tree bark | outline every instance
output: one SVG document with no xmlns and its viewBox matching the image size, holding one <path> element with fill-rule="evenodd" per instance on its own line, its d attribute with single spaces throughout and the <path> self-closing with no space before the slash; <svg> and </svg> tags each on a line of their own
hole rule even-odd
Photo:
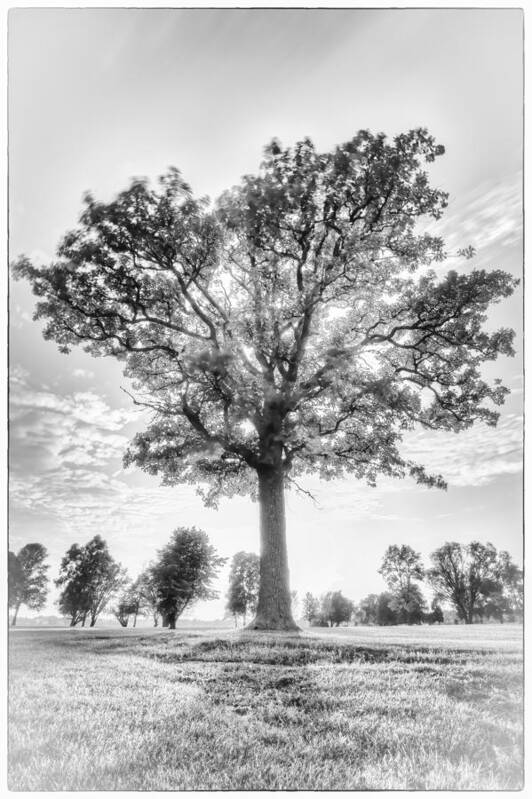
<svg viewBox="0 0 532 799">
<path fill-rule="evenodd" d="M 246 629 L 253 630 L 299 630 L 292 617 L 286 542 L 285 506 L 284 501 L 284 474 L 281 466 L 261 466 L 258 470 L 261 550 L 260 555 L 260 584 L 256 616 Z"/>
</svg>

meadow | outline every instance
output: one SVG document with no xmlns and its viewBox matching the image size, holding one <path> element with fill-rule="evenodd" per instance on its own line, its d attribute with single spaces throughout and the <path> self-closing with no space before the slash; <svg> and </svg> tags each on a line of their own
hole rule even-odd
<svg viewBox="0 0 532 799">
<path fill-rule="evenodd" d="M 16 630 L 10 634 L 9 786 L 11 790 L 303 790 L 438 789 L 455 790 L 518 789 L 522 787 L 522 629 L 518 624 L 420 627 L 312 629 L 298 636 L 183 629 L 172 632 L 158 629 Z"/>
</svg>

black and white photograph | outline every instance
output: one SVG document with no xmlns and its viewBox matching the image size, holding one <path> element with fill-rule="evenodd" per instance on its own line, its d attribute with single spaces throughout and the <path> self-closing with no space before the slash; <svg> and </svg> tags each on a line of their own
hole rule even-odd
<svg viewBox="0 0 532 799">
<path fill-rule="evenodd" d="M 503 3 L 500 7 L 294 7 L 18 6 L 6 13 L 8 256 L 6 271 L 8 508 L 5 547 L 7 675 L 7 788 L 15 792 L 381 791 L 512 792 L 524 790 L 524 577 L 523 382 L 524 10 Z"/>
</svg>

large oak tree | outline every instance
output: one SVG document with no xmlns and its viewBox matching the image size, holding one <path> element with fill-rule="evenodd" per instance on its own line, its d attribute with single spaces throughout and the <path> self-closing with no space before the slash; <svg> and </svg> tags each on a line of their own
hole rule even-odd
<svg viewBox="0 0 532 799">
<path fill-rule="evenodd" d="M 39 299 L 35 318 L 47 320 L 44 333 L 66 352 L 76 343 L 95 355 L 113 355 L 123 361 L 126 375 L 132 378 L 137 400 L 154 410 L 151 423 L 132 443 L 125 460 L 162 477 L 163 484 L 198 483 L 206 501 L 214 504 L 219 494 L 252 493 L 260 500 L 261 582 L 254 628 L 293 628 L 286 551 L 284 490 L 304 473 L 317 473 L 326 479 L 351 474 L 374 485 L 377 475 L 411 476 L 420 483 L 444 487 L 444 479 L 401 455 L 402 434 L 414 425 L 459 432 L 479 420 L 495 425 L 498 414 L 485 403 L 502 404 L 506 389 L 481 378 L 481 363 L 512 352 L 512 331 L 484 332 L 487 307 L 513 292 L 514 280 L 502 271 L 451 272 L 440 278 L 429 266 L 447 257 L 442 239 L 416 227 L 418 219 L 437 220 L 446 206 L 447 194 L 431 187 L 424 167 L 444 151 L 423 128 L 393 138 L 364 131 L 329 153 L 318 153 L 308 138 L 285 150 L 275 140 L 268 146 L 259 174 L 246 176 L 214 204 L 195 198 L 175 168 L 154 187 L 139 179 L 108 204 L 87 196 L 79 227 L 64 237 L 55 262 L 42 268 L 21 257 L 14 267 L 17 275 L 29 279 Z"/>
</svg>

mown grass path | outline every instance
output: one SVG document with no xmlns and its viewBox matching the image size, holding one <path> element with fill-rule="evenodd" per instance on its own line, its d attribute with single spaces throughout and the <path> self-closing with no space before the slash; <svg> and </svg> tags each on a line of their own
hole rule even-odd
<svg viewBox="0 0 532 799">
<path fill-rule="evenodd" d="M 473 627 L 344 629 L 306 633 L 298 637 L 205 632 L 101 629 L 15 632 L 10 639 L 10 674 L 9 785 L 12 790 L 210 790 L 516 789 L 522 785 L 522 629 L 514 625 Z"/>
</svg>

